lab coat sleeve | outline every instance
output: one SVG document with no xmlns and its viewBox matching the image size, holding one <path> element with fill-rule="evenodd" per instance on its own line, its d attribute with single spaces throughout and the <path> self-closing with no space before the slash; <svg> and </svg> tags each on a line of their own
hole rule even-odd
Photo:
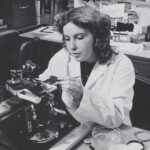
<svg viewBox="0 0 150 150">
<path fill-rule="evenodd" d="M 48 64 L 48 66 L 46 70 L 41 74 L 39 75 L 39 79 L 43 81 L 46 80 L 51 76 L 57 76 L 57 73 L 56 72 L 60 71 L 59 66 L 58 68 L 59 64 L 58 66 L 59 62 L 59 61 L 61 57 L 61 53 L 64 53 L 62 52 L 57 52 L 50 60 Z"/>
<path fill-rule="evenodd" d="M 108 94 L 97 91 L 92 91 L 85 88 L 84 87 L 83 97 L 81 101 L 80 105 L 77 110 L 73 113 L 76 119 L 80 122 L 92 122 L 100 124 L 104 126 L 113 128 L 117 127 L 124 122 L 129 121 L 130 123 L 130 120 L 129 113 L 132 107 L 132 101 L 134 93 L 133 88 L 133 86 L 135 82 L 135 75 L 133 66 L 131 62 L 127 62 L 121 61 L 123 62 L 119 62 L 114 72 L 112 83 L 110 88 L 110 92 Z"/>
<path fill-rule="evenodd" d="M 46 80 L 51 76 L 63 76 L 61 75 L 66 73 L 64 73 L 65 71 L 65 66 L 67 66 L 68 58 L 68 52 L 67 54 L 65 49 L 62 49 L 60 50 L 55 54 L 54 55 L 50 60 L 47 68 L 43 73 L 39 75 L 39 79 L 43 81 Z"/>
<path fill-rule="evenodd" d="M 53 60 L 50 60 L 47 68 L 43 73 L 39 75 L 39 79 L 42 81 L 44 81 L 48 79 L 52 73 L 51 65 L 51 61 Z"/>
</svg>

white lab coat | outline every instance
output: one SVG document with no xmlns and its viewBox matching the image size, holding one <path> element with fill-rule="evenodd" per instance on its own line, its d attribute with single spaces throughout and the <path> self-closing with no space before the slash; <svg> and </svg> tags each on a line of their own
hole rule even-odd
<svg viewBox="0 0 150 150">
<path fill-rule="evenodd" d="M 83 90 L 83 97 L 81 101 L 80 106 L 76 109 L 68 109 L 71 113 L 79 122 L 84 123 L 97 123 L 104 126 L 113 128 L 118 126 L 123 123 L 128 125 L 132 125 L 131 124 L 129 113 L 132 107 L 132 101 L 134 93 L 133 88 L 135 81 L 135 77 L 134 68 L 131 62 L 128 57 L 123 54 L 119 53 L 118 55 L 114 55 L 111 60 L 107 63 L 102 65 L 97 62 L 94 67 Z M 64 77 L 69 76 L 74 77 L 81 76 L 80 63 L 74 60 L 74 58 L 68 54 L 68 52 L 64 49 L 62 49 L 53 56 L 49 63 L 48 68 L 38 77 L 42 80 L 47 80 L 51 74 L 58 77 Z M 62 98 L 66 105 L 72 108 L 73 104 L 73 98 L 63 91 Z"/>
</svg>

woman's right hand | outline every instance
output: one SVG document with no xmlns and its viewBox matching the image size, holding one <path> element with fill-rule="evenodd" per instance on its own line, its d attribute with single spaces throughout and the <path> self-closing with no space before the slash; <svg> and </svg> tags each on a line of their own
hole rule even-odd
<svg viewBox="0 0 150 150">
<path fill-rule="evenodd" d="M 64 78 L 59 78 L 60 81 L 57 82 L 56 85 L 60 85 L 62 89 L 63 90 L 65 91 L 72 96 L 75 103 L 80 103 L 81 100 L 83 95 L 83 86 L 81 80 L 78 78 L 71 77 L 68 77 Z"/>
</svg>

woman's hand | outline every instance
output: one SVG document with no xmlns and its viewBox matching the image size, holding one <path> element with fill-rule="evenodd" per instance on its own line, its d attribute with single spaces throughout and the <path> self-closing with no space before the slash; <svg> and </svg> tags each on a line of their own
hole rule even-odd
<svg viewBox="0 0 150 150">
<path fill-rule="evenodd" d="M 78 78 L 69 77 L 65 78 L 59 78 L 60 81 L 55 84 L 57 84 L 61 86 L 62 90 L 67 92 L 72 96 L 74 101 L 78 103 L 81 101 L 83 94 L 83 86 L 80 79 Z"/>
</svg>

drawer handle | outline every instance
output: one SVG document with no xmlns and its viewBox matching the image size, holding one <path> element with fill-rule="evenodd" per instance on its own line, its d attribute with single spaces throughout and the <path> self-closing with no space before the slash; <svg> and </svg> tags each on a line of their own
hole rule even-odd
<svg viewBox="0 0 150 150">
<path fill-rule="evenodd" d="M 19 9 L 28 9 L 29 7 L 29 5 L 25 5 L 27 6 L 20 6 Z"/>
</svg>

